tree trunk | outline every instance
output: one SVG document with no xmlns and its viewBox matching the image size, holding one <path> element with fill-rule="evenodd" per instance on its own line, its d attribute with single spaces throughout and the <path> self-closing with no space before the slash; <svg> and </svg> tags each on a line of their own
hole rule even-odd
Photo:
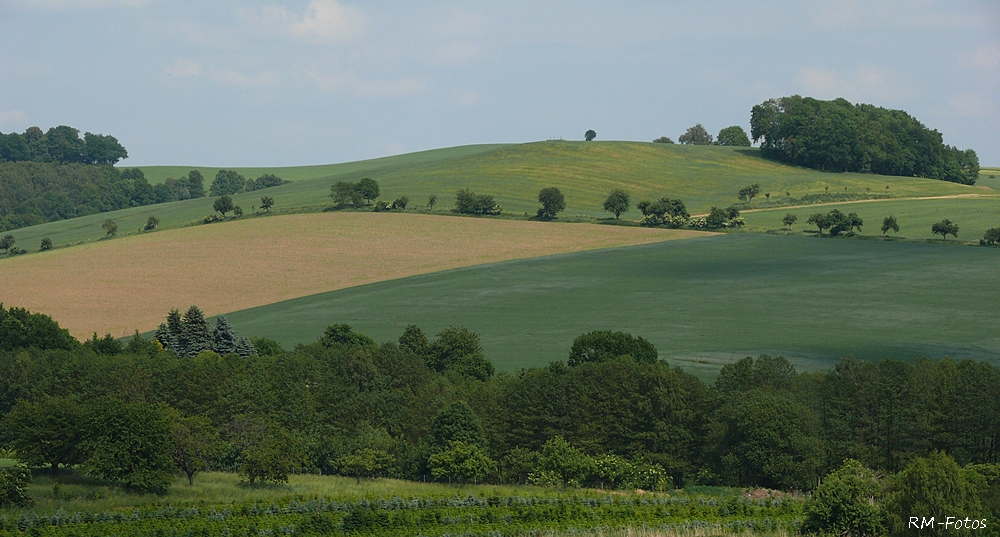
<svg viewBox="0 0 1000 537">
<path fill-rule="evenodd" d="M 53 478 L 57 477 L 58 473 L 58 462 L 55 462 L 51 463 L 51 474 L 52 478 Z"/>
<path fill-rule="evenodd" d="M 187 476 L 189 480 L 189 486 L 193 486 L 193 478 L 194 472 L 186 472 Z"/>
</svg>

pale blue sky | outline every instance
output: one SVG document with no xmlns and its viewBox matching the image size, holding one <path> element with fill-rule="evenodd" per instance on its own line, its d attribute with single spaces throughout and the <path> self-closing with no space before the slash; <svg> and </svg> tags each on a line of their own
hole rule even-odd
<svg viewBox="0 0 1000 537">
<path fill-rule="evenodd" d="M 587 2 L 583 1 L 424 2 L 107 0 L 0 0 L 0 132 L 64 124 L 118 137 L 131 155 L 126 165 L 174 164 L 230 166 L 266 166 L 332 163 L 461 144 L 544 140 L 549 138 L 582 139 L 585 129 L 596 129 L 599 140 L 650 140 L 663 134 L 674 139 L 698 121 L 713 133 L 733 123 L 748 129 L 750 107 L 768 98 L 796 94 L 828 99 L 837 97 L 905 110 L 943 134 L 946 143 L 976 150 L 983 165 L 1000 165 L 1000 1 Z"/>
</svg>

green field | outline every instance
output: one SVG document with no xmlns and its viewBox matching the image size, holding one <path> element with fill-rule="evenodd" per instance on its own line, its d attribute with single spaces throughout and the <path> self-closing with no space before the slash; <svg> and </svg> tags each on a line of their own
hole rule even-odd
<svg viewBox="0 0 1000 537">
<path fill-rule="evenodd" d="M 828 239 L 736 233 L 715 237 L 506 262 L 401 279 L 316 295 L 228 314 L 228 318 L 242 334 L 275 337 L 287 347 L 316 340 L 328 324 L 347 323 L 381 341 L 394 341 L 409 323 L 419 324 L 430 336 L 450 325 L 462 325 L 479 333 L 487 356 L 504 372 L 566 359 L 574 336 L 599 329 L 624 330 L 654 342 L 664 360 L 709 380 L 721 366 L 744 356 L 762 353 L 783 354 L 802 370 L 824 367 L 849 354 L 865 359 L 933 357 L 974 358 L 1000 363 L 1000 288 L 995 285 L 1000 249 L 886 241 Z"/>
<path fill-rule="evenodd" d="M 431 193 L 439 196 L 437 211 L 446 213 L 454 205 L 454 193 L 461 188 L 494 195 L 508 215 L 533 215 L 538 206 L 537 193 L 543 187 L 555 186 L 563 190 L 567 205 L 563 219 L 607 218 L 601 206 L 611 188 L 623 187 L 632 194 L 633 202 L 665 196 L 683 199 L 692 213 L 706 212 L 711 206 L 724 206 L 737 202 L 736 193 L 743 185 L 756 182 L 776 200 L 788 193 L 794 198 L 831 192 L 864 195 L 883 192 L 890 185 L 889 196 L 903 197 L 972 194 L 997 194 L 994 190 L 927 179 L 855 174 L 826 173 L 767 161 L 758 156 L 756 150 L 711 146 L 688 146 L 631 142 L 569 142 L 555 141 L 512 145 L 472 146 L 444 149 L 332 166 L 277 169 L 254 169 L 249 175 L 267 171 L 303 178 L 289 185 L 233 196 L 248 214 L 264 194 L 275 198 L 275 211 L 317 210 L 330 205 L 330 185 L 340 180 L 355 181 L 366 175 L 380 182 L 382 199 L 390 200 L 405 194 L 418 209 Z M 164 228 L 192 224 L 213 213 L 213 197 L 139 207 L 25 228 L 14 232 L 19 247 L 36 250 L 42 237 L 50 237 L 57 247 L 102 239 L 101 223 L 109 217 L 119 223 L 119 234 L 137 233 L 150 215 L 158 216 Z M 177 174 L 188 167 L 171 167 L 168 174 Z M 304 179 L 312 174 L 329 173 L 326 177 Z M 625 218 L 639 218 L 635 208 Z"/>
<path fill-rule="evenodd" d="M 843 204 L 811 207 L 775 209 L 743 214 L 750 231 L 762 231 L 786 228 L 781 221 L 785 214 L 790 213 L 798 216 L 798 221 L 792 228 L 797 231 L 816 232 L 816 228 L 806 223 L 809 215 L 819 212 L 826 213 L 835 208 L 845 213 L 856 212 L 864 221 L 861 235 L 881 236 L 880 226 L 884 218 L 889 215 L 895 216 L 900 227 L 899 234 L 890 231 L 887 235 L 923 239 L 942 239 L 930 233 L 932 225 L 947 218 L 960 226 L 958 240 L 979 242 L 986 229 L 1000 227 L 1000 198 L 957 198 L 959 199 L 896 200 Z M 947 240 L 954 241 L 954 237 L 949 236 Z"/>
</svg>

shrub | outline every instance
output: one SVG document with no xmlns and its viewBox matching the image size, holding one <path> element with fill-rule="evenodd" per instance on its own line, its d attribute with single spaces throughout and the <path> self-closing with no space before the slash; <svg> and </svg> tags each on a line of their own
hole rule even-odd
<svg viewBox="0 0 1000 537">
<path fill-rule="evenodd" d="M 41 239 L 40 247 L 39 251 L 46 251 L 52 249 L 53 245 L 52 241 L 50 237 L 45 237 Z"/>
<path fill-rule="evenodd" d="M 456 202 L 454 211 L 461 214 L 488 215 L 496 215 L 502 213 L 502 207 L 496 203 L 491 195 L 477 195 L 468 189 L 462 189 L 457 192 L 456 197 Z"/>
<path fill-rule="evenodd" d="M 996 245 L 1000 244 L 1000 228 L 989 228 L 985 233 L 982 242 L 986 245 Z"/>
<path fill-rule="evenodd" d="M 33 499 L 28 495 L 28 486 L 31 481 L 31 472 L 29 468 L 21 463 L 12 467 L 0 469 L 0 508 L 19 507 L 24 507 L 29 506 L 33 503 Z"/>
<path fill-rule="evenodd" d="M 855 460 L 849 458 L 840 468 L 828 474 L 824 481 L 813 492 L 812 496 L 805 504 L 805 518 L 802 528 L 803 533 L 816 533 L 846 535 L 857 537 L 866 537 L 885 534 L 885 515 L 881 505 L 882 487 L 874 473 Z"/>
</svg>

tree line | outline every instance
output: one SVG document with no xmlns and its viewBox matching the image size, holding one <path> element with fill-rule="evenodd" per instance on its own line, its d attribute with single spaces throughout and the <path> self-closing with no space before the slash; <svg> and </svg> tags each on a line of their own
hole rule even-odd
<svg viewBox="0 0 1000 537">
<path fill-rule="evenodd" d="M 450 326 L 432 338 L 410 325 L 397 340 L 381 344 L 343 324 L 332 325 L 313 343 L 286 350 L 270 339 L 252 339 L 253 351 L 239 354 L 236 336 L 212 336 L 199 315 L 172 313 L 153 342 L 136 335 L 122 343 L 108 336 L 79 343 L 47 316 L 12 307 L 0 313 L 0 419 L 3 441 L 24 460 L 53 468 L 76 464 L 93 475 L 142 490 L 165 486 L 179 468 L 191 477 L 205 469 L 239 472 L 248 483 L 280 481 L 296 470 L 364 477 L 387 476 L 416 480 L 477 481 L 599 487 L 722 485 L 812 490 L 824 475 L 851 459 L 880 472 L 895 473 L 935 451 L 947 452 L 960 465 L 997 463 L 1000 452 L 1000 369 L 986 362 L 922 359 L 910 362 L 889 359 L 876 363 L 844 358 L 830 369 L 800 373 L 784 358 L 764 355 L 727 365 L 711 384 L 660 361 L 655 347 L 643 338 L 609 330 L 580 335 L 567 352 L 547 366 L 497 375 L 474 331 Z M 120 460 L 129 445 L 130 467 L 103 463 Z M 215 332 L 230 330 L 220 321 Z"/>
<path fill-rule="evenodd" d="M 119 161 L 128 157 L 127 151 L 114 136 L 86 132 L 81 139 L 78 129 L 67 126 L 53 127 L 43 133 L 38 126 L 27 128 L 24 133 L 0 134 L 0 162 L 29 162 L 96 165 L 114 165 Z"/>
<path fill-rule="evenodd" d="M 751 136 L 755 142 L 760 141 L 761 154 L 765 157 L 791 164 L 827 171 L 871 173 L 890 175 L 926 177 L 970 185 L 975 184 L 979 173 L 979 161 L 974 149 L 963 150 L 944 144 L 941 133 L 930 129 L 902 110 L 892 110 L 868 104 L 852 104 L 844 99 L 825 101 L 795 95 L 766 101 L 753 107 L 751 113 Z"/>
</svg>

